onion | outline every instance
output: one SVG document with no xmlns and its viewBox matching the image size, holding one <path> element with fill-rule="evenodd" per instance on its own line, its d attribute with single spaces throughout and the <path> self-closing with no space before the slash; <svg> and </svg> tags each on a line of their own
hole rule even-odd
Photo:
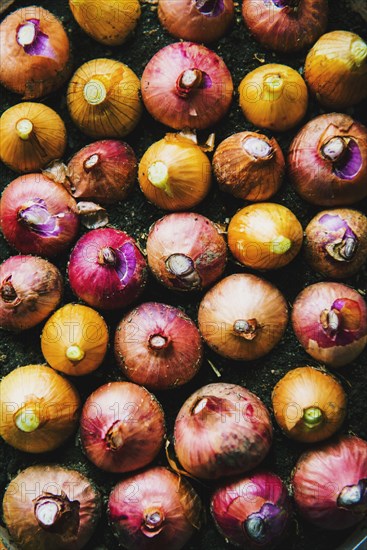
<svg viewBox="0 0 367 550">
<path fill-rule="evenodd" d="M 325 363 L 332 367 L 341 367 L 351 362 L 360 355 L 367 343 L 367 306 L 361 295 L 355 290 L 345 285 L 338 283 L 326 283 L 322 282 L 307 287 L 299 294 L 293 306 L 292 317 L 293 330 L 301 344 L 310 355 L 318 361 Z"/>
<path fill-rule="evenodd" d="M 182 477 L 162 467 L 155 467 L 129 477 L 115 486 L 111 493 L 108 504 L 108 512 L 109 520 L 121 545 L 126 548 L 145 550 L 159 550 L 163 549 L 176 550 L 182 549 L 195 531 L 200 529 L 201 524 L 202 506 L 199 498 L 189 483 Z"/>
<path fill-rule="evenodd" d="M 272 441 L 272 426 L 269 414 L 265 406 L 257 396 L 241 386 L 225 383 L 208 384 L 195 392 L 184 402 L 175 421 L 174 434 L 175 441 L 174 446 L 177 457 L 184 469 L 191 474 L 199 478 L 212 479 L 242 473 L 254 468 L 264 459 L 270 448 Z"/>
<path fill-rule="evenodd" d="M 49 550 L 50 548 L 68 550 L 77 550 L 83 548 L 91 538 L 95 529 L 100 516 L 101 502 L 100 494 L 86 477 L 75 470 L 66 469 L 58 465 L 36 465 L 27 468 L 17 475 L 10 483 L 5 493 L 3 504 L 5 522 L 13 538 L 25 550 Z"/>
<path fill-rule="evenodd" d="M 127 382 L 113 382 L 101 386 L 89 396 L 83 408 L 81 419 L 81 438 L 84 450 L 88 458 L 98 467 L 109 472 L 123 473 L 141 468 L 150 463 L 156 456 L 161 448 L 165 434 L 164 413 L 156 398 L 143 387 Z"/>
</svg>

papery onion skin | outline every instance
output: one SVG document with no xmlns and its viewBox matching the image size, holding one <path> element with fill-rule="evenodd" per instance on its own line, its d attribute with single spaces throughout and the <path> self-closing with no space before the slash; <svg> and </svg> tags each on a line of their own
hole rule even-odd
<svg viewBox="0 0 367 550">
<path fill-rule="evenodd" d="M 71 470 L 58 465 L 35 465 L 24 470 L 13 479 L 8 486 L 3 500 L 4 518 L 10 532 L 15 541 L 25 550 L 48 550 L 52 548 L 65 550 L 72 549 L 78 550 L 84 548 L 92 536 L 100 516 L 101 510 L 101 498 L 99 493 L 85 476 L 75 470 Z M 57 512 L 54 523 L 44 527 L 40 524 L 38 519 L 44 516 L 42 508 Z"/>
<path fill-rule="evenodd" d="M 326 439 L 335 433 L 341 426 L 345 418 L 347 401 L 346 395 L 340 382 L 328 373 L 309 366 L 305 366 L 290 370 L 277 384 L 272 393 L 272 403 L 276 421 L 289 438 L 306 443 L 313 443 Z"/>
<path fill-rule="evenodd" d="M 174 446 L 177 457 L 183 468 L 193 476 L 206 479 L 216 479 L 220 477 L 238 474 L 254 468 L 264 459 L 270 448 L 272 441 L 272 425 L 268 410 L 258 397 L 241 386 L 225 383 L 216 383 L 202 387 L 189 397 L 182 406 L 175 421 L 174 434 Z"/>
<path fill-rule="evenodd" d="M 203 348 L 200 334 L 192 320 L 179 309 L 168 305 L 151 302 L 140 305 L 122 319 L 117 328 L 115 336 L 115 353 L 116 359 L 123 372 L 131 381 L 144 386 L 152 390 L 162 390 L 174 388 L 186 383 L 195 376 L 201 366 L 203 355 Z"/>
<path fill-rule="evenodd" d="M 166 547 L 172 550 L 180 550 L 196 531 L 200 529 L 201 523 L 202 507 L 199 497 L 186 479 L 163 467 L 155 467 L 129 477 L 116 485 L 110 495 L 108 505 L 108 513 L 109 521 L 120 543 L 124 548 L 144 550 L 161 550 Z"/>
<path fill-rule="evenodd" d="M 181 291 L 199 290 L 208 286 L 221 277 L 225 268 L 227 257 L 227 248 L 224 239 L 220 234 L 217 227 L 207 217 L 194 213 L 185 212 L 172 214 L 165 216 L 156 222 L 150 230 L 146 244 L 148 265 L 157 279 L 168 288 Z M 179 265 L 175 265 L 175 257 Z"/>
<path fill-rule="evenodd" d="M 51 451 L 61 446 L 76 429 L 79 417 L 80 401 L 79 394 L 72 384 L 49 367 L 44 365 L 29 365 L 22 367 L 16 368 L 1 380 L 0 385 L 2 399 L 1 406 L 0 434 L 7 443 L 16 449 L 31 453 L 39 453 Z"/>
<path fill-rule="evenodd" d="M 343 436 L 338 439 L 303 454 L 296 465 L 292 481 L 294 498 L 298 509 L 303 518 L 324 529 L 339 530 L 354 526 L 366 517 L 367 442 L 355 436 Z M 344 488 L 357 488 L 359 482 L 362 493 L 361 504 L 345 506 L 340 503 L 340 494 Z"/>
<path fill-rule="evenodd" d="M 350 363 L 361 354 L 367 342 L 367 306 L 361 295 L 354 289 L 341 283 L 323 282 L 308 286 L 298 295 L 293 305 L 292 316 L 293 329 L 300 343 L 313 358 L 332 367 L 337 368 Z"/>
<path fill-rule="evenodd" d="M 213 52 L 202 45 L 189 42 L 177 42 L 163 48 L 153 56 L 146 66 L 142 76 L 142 97 L 145 105 L 150 114 L 158 121 L 174 129 L 181 130 L 185 128 L 204 129 L 217 123 L 227 112 L 231 104 L 233 92 L 233 85 L 230 73 L 223 60 Z M 185 72 L 199 70 L 194 83 L 186 88 L 180 88 L 180 79 Z"/>
<path fill-rule="evenodd" d="M 92 307 L 108 310 L 117 309 L 130 305 L 142 292 L 145 286 L 147 278 L 147 272 L 145 259 L 138 248 L 133 238 L 122 231 L 111 228 L 103 228 L 91 231 L 84 235 L 76 244 L 71 254 L 68 266 L 68 274 L 70 285 L 74 293 Z"/>
<path fill-rule="evenodd" d="M 119 473 L 128 472 L 144 467 L 152 461 L 161 449 L 165 435 L 165 424 L 163 411 L 159 403 L 154 396 L 144 388 L 129 382 L 113 382 L 101 386 L 89 396 L 83 408 L 81 419 L 81 439 L 85 454 L 98 467 L 105 471 Z"/>
<path fill-rule="evenodd" d="M 10 257 L 0 265 L 0 328 L 12 331 L 22 331 L 33 327 L 44 320 L 57 306 L 61 300 L 63 289 L 63 282 L 61 274 L 55 266 L 46 260 L 37 257 L 20 255 Z"/>
<path fill-rule="evenodd" d="M 218 354 L 230 359 L 250 361 L 266 355 L 281 339 L 285 331 L 288 320 L 288 309 L 286 300 L 277 288 L 270 283 L 252 274 L 235 274 L 225 278 L 208 291 L 200 303 L 198 317 L 199 329 L 206 343 Z"/>
<path fill-rule="evenodd" d="M 68 37 L 60 21 L 50 12 L 38 6 L 29 6 L 17 10 L 6 17 L 0 26 L 0 39 L 2 60 L 0 74 L 0 83 L 17 94 L 21 94 L 23 99 L 29 100 L 45 96 L 59 88 L 69 76 L 71 70 L 70 47 Z M 17 35 L 22 25 L 35 25 L 35 39 L 27 45 L 23 46 L 18 42 Z"/>
</svg>

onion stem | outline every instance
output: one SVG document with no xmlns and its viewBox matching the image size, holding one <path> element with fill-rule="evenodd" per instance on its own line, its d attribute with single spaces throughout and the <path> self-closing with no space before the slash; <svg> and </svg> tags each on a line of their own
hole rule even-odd
<svg viewBox="0 0 367 550">
<path fill-rule="evenodd" d="M 327 143 L 322 146 L 321 151 L 323 156 L 330 161 L 335 162 L 339 160 L 344 153 L 347 147 L 346 141 L 343 137 L 337 136 L 330 139 Z"/>
<path fill-rule="evenodd" d="M 303 421 L 306 427 L 312 429 L 310 428 L 315 428 L 319 426 L 323 421 L 324 417 L 323 413 L 321 409 L 317 407 L 308 407 L 308 408 L 304 410 L 303 417 Z"/>
<path fill-rule="evenodd" d="M 363 40 L 359 39 L 355 40 L 354 40 L 351 46 L 351 51 L 353 58 L 353 60 L 356 66 L 359 67 L 364 63 L 367 57 L 367 45 Z"/>
<path fill-rule="evenodd" d="M 149 347 L 154 350 L 159 350 L 163 349 L 167 347 L 169 343 L 169 341 L 166 337 L 161 335 L 162 334 L 153 334 L 149 339 Z"/>
<path fill-rule="evenodd" d="M 274 152 L 273 149 L 269 143 L 263 139 L 258 138 L 254 137 L 249 137 L 242 142 L 242 148 L 250 155 L 256 159 L 263 159 L 268 158 L 273 155 Z"/>
<path fill-rule="evenodd" d="M 184 277 L 191 274 L 194 270 L 194 265 L 192 259 L 184 254 L 177 253 L 169 256 L 169 257 L 166 261 L 166 266 L 169 271 L 173 274 L 178 277 Z"/>
<path fill-rule="evenodd" d="M 195 69 L 188 69 L 183 71 L 180 76 L 178 82 L 179 87 L 184 89 L 191 90 L 199 87 L 202 81 L 202 71 Z"/>
<path fill-rule="evenodd" d="M 98 263 L 102 265 L 106 265 L 115 266 L 116 264 L 116 255 L 114 249 L 111 247 L 104 247 L 99 251 L 98 258 Z"/>
<path fill-rule="evenodd" d="M 36 506 L 35 514 L 38 522 L 43 526 L 49 527 L 55 524 L 58 517 L 59 511 L 59 507 L 57 503 L 51 500 L 46 501 L 41 503 Z"/>
<path fill-rule="evenodd" d="M 156 509 L 149 509 L 145 511 L 144 516 L 144 524 L 147 529 L 152 532 L 161 529 L 164 520 L 164 516 L 161 511 L 162 510 Z"/>
<path fill-rule="evenodd" d="M 275 254 L 279 254 L 280 255 L 285 253 L 290 249 L 292 245 L 292 241 L 288 238 L 282 235 L 280 235 L 273 239 L 270 244 L 270 251 Z"/>
<path fill-rule="evenodd" d="M 28 433 L 34 432 L 39 427 L 41 422 L 39 416 L 35 410 L 35 403 L 27 404 L 18 410 L 15 416 L 15 423 L 18 429 L 23 432 Z"/>
<path fill-rule="evenodd" d="M 17 34 L 17 41 L 19 45 L 23 47 L 31 45 L 34 41 L 36 37 L 36 26 L 31 21 L 27 21 L 27 22 L 19 27 Z"/>
<path fill-rule="evenodd" d="M 84 168 L 87 172 L 89 171 L 96 166 L 99 162 L 99 156 L 98 154 L 94 154 L 84 161 Z"/>
<path fill-rule="evenodd" d="M 66 351 L 66 358 L 73 362 L 80 362 L 85 356 L 85 352 L 76 344 L 72 344 L 74 345 L 69 346 Z"/>
<path fill-rule="evenodd" d="M 280 75 L 269 75 L 263 80 L 264 85 L 263 98 L 264 100 L 273 101 L 277 99 L 282 95 L 284 86 L 284 82 Z"/>
<path fill-rule="evenodd" d="M 107 96 L 107 91 L 105 86 L 100 80 L 96 79 L 90 79 L 85 85 L 83 90 L 83 94 L 86 101 L 91 105 L 98 105 L 102 104 L 105 100 Z"/>
<path fill-rule="evenodd" d="M 163 161 L 157 161 L 149 166 L 148 171 L 148 179 L 152 185 L 166 192 L 170 196 L 172 196 L 168 185 L 169 177 L 168 167 Z"/>
<path fill-rule="evenodd" d="M 33 126 L 32 122 L 28 119 L 22 119 L 17 122 L 16 127 L 16 131 L 19 138 L 23 140 L 28 140 L 32 134 L 33 132 Z"/>
<path fill-rule="evenodd" d="M 241 319 L 237 319 L 233 324 L 233 331 L 238 335 L 248 340 L 254 339 L 257 333 L 257 323 L 256 319 L 251 319 L 247 320 Z"/>
</svg>

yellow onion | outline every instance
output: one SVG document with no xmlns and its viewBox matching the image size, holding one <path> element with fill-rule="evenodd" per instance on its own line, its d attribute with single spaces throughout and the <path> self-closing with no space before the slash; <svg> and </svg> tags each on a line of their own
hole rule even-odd
<svg viewBox="0 0 367 550">
<path fill-rule="evenodd" d="M 124 43 L 134 29 L 141 14 L 141 12 L 139 0 L 73 0 L 69 0 L 69 6 L 77 22 L 84 31 L 95 40 L 103 44 L 114 46 Z"/>
<path fill-rule="evenodd" d="M 77 376 L 87 374 L 95 370 L 102 362 L 107 350 L 108 338 L 108 330 L 105 322 L 101 315 L 91 308 L 83 305 L 70 303 L 59 309 L 51 316 L 45 325 L 41 337 L 41 344 L 42 352 L 46 360 L 51 367 L 68 375 Z"/>
<path fill-rule="evenodd" d="M 167 134 L 165 138 L 151 145 L 142 157 L 139 167 L 139 184 L 146 198 L 155 205 L 166 210 L 183 210 L 192 208 L 202 201 L 207 194 L 211 184 L 211 165 L 207 157 L 198 146 L 189 139 L 175 134 Z"/>
<path fill-rule="evenodd" d="M 140 118 L 142 111 L 142 104 L 139 96 L 140 90 L 140 81 L 134 72 L 124 64 L 115 60 L 104 58 L 99 58 L 90 61 L 82 65 L 74 74 L 69 84 L 67 94 L 67 102 L 72 121 L 86 134 L 94 138 L 114 138 L 124 137 L 134 129 Z"/>
<path fill-rule="evenodd" d="M 359 102 L 367 97 L 367 43 L 359 36 L 351 32 L 343 31 L 334 31 L 323 35 L 315 44 L 308 54 L 305 63 L 305 78 L 311 91 L 323 106 L 333 109 L 343 109 Z"/>
<path fill-rule="evenodd" d="M 279 64 L 265 64 L 252 71 L 244 77 L 239 86 L 240 106 L 246 118 L 254 125 L 274 131 L 285 131 L 297 125 L 303 118 L 307 110 L 308 94 L 306 85 L 299 73 L 290 67 Z"/>
<path fill-rule="evenodd" d="M 66 131 L 65 126 L 59 115 L 52 109 L 42 104 L 27 102 L 18 104 L 6 110 L 0 118 L 0 157 L 3 162 L 12 169 L 18 172 L 37 172 L 53 160 L 61 158 L 66 148 Z"/>
<path fill-rule="evenodd" d="M 38 453 L 50 451 L 57 448 L 75 431 L 79 417 L 80 399 L 77 391 L 71 383 L 46 365 L 28 365 L 14 370 L 4 377 L 0 383 L 1 404 L 0 409 L 0 434 L 6 442 L 15 448 L 30 453 Z"/>
<path fill-rule="evenodd" d="M 276 384 L 272 394 L 272 402 L 276 421 L 289 438 L 308 443 L 321 441 L 331 436 L 342 426 L 346 413 L 346 395 L 340 382 L 330 374 L 309 366 L 292 369 Z"/>
</svg>

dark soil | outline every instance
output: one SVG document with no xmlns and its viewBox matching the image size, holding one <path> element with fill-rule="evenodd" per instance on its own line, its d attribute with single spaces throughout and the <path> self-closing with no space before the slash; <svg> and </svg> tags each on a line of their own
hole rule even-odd
<svg viewBox="0 0 367 550">
<path fill-rule="evenodd" d="M 272 388 L 287 371 L 302 364 L 317 365 L 302 349 L 289 327 L 286 335 L 274 351 L 265 358 L 248 364 L 231 362 L 220 358 L 207 349 L 205 356 L 214 363 L 221 373 L 221 379 L 217 378 L 206 361 L 198 377 L 182 389 L 156 395 L 165 408 L 169 435 L 178 410 L 186 398 L 196 389 L 207 383 L 220 381 L 241 384 L 257 394 L 269 407 Z M 65 25 L 73 45 L 75 69 L 92 58 L 109 57 L 121 60 L 132 68 L 140 77 L 149 58 L 162 47 L 175 41 L 159 25 L 156 6 L 151 3 L 142 3 L 142 16 L 135 34 L 125 46 L 114 48 L 108 48 L 89 39 L 75 23 L 65 1 L 43 0 L 38 3 L 59 16 Z M 17 451 L 0 442 L 0 488 L 1 496 L 10 479 L 27 466 L 38 463 L 55 462 L 78 469 L 92 478 L 101 491 L 106 502 L 111 488 L 122 476 L 109 475 L 94 467 L 84 456 L 77 436 L 55 452 L 37 457 Z M 278 55 L 266 50 L 253 40 L 245 28 L 237 5 L 236 23 L 232 32 L 211 47 L 224 59 L 232 74 L 236 88 L 245 74 L 260 65 L 259 59 L 269 62 L 281 62 L 301 71 L 305 55 L 290 56 Z M 353 433 L 367 439 L 367 351 L 358 359 L 338 373 L 349 396 L 348 417 L 342 433 Z M 110 223 L 134 236 L 143 247 L 150 224 L 165 214 L 146 202 L 137 185 L 128 201 L 109 208 Z M 42 325 L 18 335 L 0 333 L 0 374 L 5 375 L 18 366 L 43 362 L 40 346 L 40 336 Z M 335 550 L 340 542 L 348 536 L 348 532 L 326 532 L 306 524 L 295 515 L 291 531 L 287 540 L 281 544 L 281 550 Z M 291 265 L 276 272 L 265 273 L 264 277 L 275 283 L 291 303 L 302 288 L 322 278 L 310 270 L 300 255 Z M 305 447 L 288 440 L 274 424 L 275 435 L 274 444 L 263 465 L 279 474 L 286 483 L 297 460 Z M 151 279 L 142 301 L 155 300 L 179 306 L 195 319 L 202 294 L 184 295 L 168 291 Z M 346 0 L 331 0 L 329 30 L 342 29 L 354 31 L 367 39 L 367 30 L 363 19 L 351 10 Z M 197 210 L 217 222 L 225 223 L 243 204 L 220 193 L 214 185 L 210 195 Z M 111 348 L 103 365 L 93 375 L 73 380 L 84 399 L 96 388 L 106 382 L 122 379 Z M 163 137 L 167 129 L 154 122 L 146 113 L 137 129 L 127 139 L 140 158 L 150 144 Z M 66 107 L 65 87 L 45 102 L 60 113 L 68 128 L 68 145 L 66 159 L 90 141 L 72 125 Z M 298 216 L 304 227 L 316 212 L 316 209 L 302 202 L 286 181 L 274 201 L 286 205 Z M 236 96 L 229 114 L 215 130 L 217 144 L 232 133 L 254 128 L 243 118 Z M 188 545 L 187 550 L 211 549 L 217 550 L 229 547 L 208 517 L 206 525 Z M 112 550 L 118 546 L 103 514 L 98 530 L 88 548 Z M 345 283 L 366 292 L 367 279 L 366 270 Z M 18 97 L 2 90 L 1 112 L 20 101 Z M 214 482 L 194 485 L 207 505 Z M 347 112 L 367 124 L 367 111 L 365 104 Z M 1 188 L 5 187 L 16 175 L 1 165 Z M 111 338 L 114 333 L 114 328 L 122 315 L 121 311 L 105 316 L 109 323 Z M 295 131 L 276 136 L 285 152 Z M 0 237 L 0 254 L 2 260 L 15 253 Z M 315 102 L 310 101 L 308 119 L 323 112 Z M 66 254 L 55 262 L 65 275 L 67 259 Z M 244 271 L 230 260 L 226 274 Z M 67 284 L 63 303 L 75 300 Z M 15 8 L 33 4 L 31 0 L 14 3 Z M 167 464 L 162 452 L 156 464 Z M 366 202 L 355 206 L 366 212 Z"/>
</svg>

